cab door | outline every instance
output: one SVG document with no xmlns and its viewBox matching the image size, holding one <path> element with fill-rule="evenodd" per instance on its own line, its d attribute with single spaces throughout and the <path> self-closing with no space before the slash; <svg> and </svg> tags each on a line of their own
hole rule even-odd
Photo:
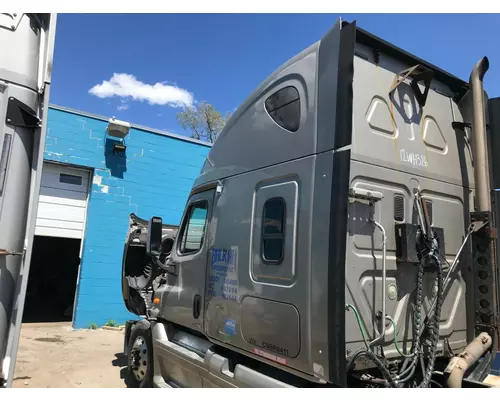
<svg viewBox="0 0 500 400">
<path fill-rule="evenodd" d="M 167 320 L 203 333 L 204 307 L 204 301 L 208 247 L 209 227 L 215 190 L 211 189 L 194 195 L 189 199 L 177 237 L 168 264 L 169 269 L 175 273 L 169 279 L 170 288 L 164 295 L 162 302 L 165 306 L 163 313 Z"/>
</svg>

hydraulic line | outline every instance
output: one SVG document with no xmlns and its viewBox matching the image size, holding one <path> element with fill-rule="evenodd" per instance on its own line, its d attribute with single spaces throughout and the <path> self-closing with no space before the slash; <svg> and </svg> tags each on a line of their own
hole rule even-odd
<svg viewBox="0 0 500 400">
<path fill-rule="evenodd" d="M 419 191 L 415 193 L 416 206 L 420 221 L 420 232 L 418 236 L 419 242 L 423 245 L 421 250 L 420 259 L 417 269 L 417 282 L 413 320 L 413 330 L 412 353 L 406 354 L 399 348 L 397 337 L 397 327 L 395 321 L 389 316 L 385 315 L 385 245 L 386 240 L 384 228 L 374 220 L 371 221 L 381 230 L 384 237 L 384 252 L 382 272 L 383 280 L 382 328 L 377 338 L 368 344 L 359 314 L 353 305 L 347 304 L 345 310 L 352 309 L 355 313 L 358 325 L 361 332 L 366 349 L 358 349 L 351 357 L 347 365 L 347 372 L 351 369 L 355 361 L 359 356 L 364 355 L 372 361 L 382 374 L 385 380 L 377 379 L 372 381 L 392 387 L 400 387 L 413 378 L 419 361 L 422 369 L 422 381 L 416 386 L 420 388 L 428 387 L 432 380 L 439 338 L 439 329 L 443 299 L 444 285 L 458 262 L 459 256 L 467 241 L 472 230 L 470 228 L 445 278 L 441 264 L 437 257 L 438 251 L 438 244 L 433 231 L 429 222 L 428 214 Z M 424 268 L 433 266 L 437 272 L 437 294 L 426 317 L 425 321 L 429 320 L 429 315 L 434 311 L 428 331 L 430 343 L 426 366 L 423 359 L 423 351 L 420 340 L 424 330 L 422 318 L 423 288 Z M 394 331 L 394 341 L 395 347 L 399 354 L 405 358 L 401 371 L 394 378 L 383 363 L 371 349 L 374 343 L 379 342 L 385 335 L 385 320 L 391 321 Z"/>
<path fill-rule="evenodd" d="M 445 289 L 448 282 L 451 274 L 458 263 L 458 261 L 462 251 L 466 244 L 473 230 L 473 225 L 471 224 L 469 228 L 468 232 L 461 245 L 456 255 L 454 260 L 449 269 L 444 280 L 444 286 L 443 290 Z M 436 297 L 433 302 L 427 314 L 427 316 L 431 314 L 436 304 L 437 298 L 438 297 Z"/>
<path fill-rule="evenodd" d="M 423 356 L 421 353 L 419 359 L 421 368 L 422 376 L 425 376 L 426 372 L 425 365 L 424 361 Z"/>
<path fill-rule="evenodd" d="M 374 363 L 380 371 L 381 371 L 383 376 L 386 381 L 386 385 L 392 387 L 397 387 L 396 383 L 394 381 L 391 376 L 389 371 L 376 355 L 376 354 L 370 351 L 366 351 L 365 355 L 374 362 Z"/>
<path fill-rule="evenodd" d="M 421 320 L 421 314 L 423 294 L 423 276 L 424 272 L 423 263 L 423 258 L 418 266 L 417 273 L 417 284 L 415 302 L 414 317 L 413 348 L 414 356 L 410 364 L 398 374 L 396 383 L 399 384 L 406 382 L 413 377 L 419 357 L 418 354 L 420 351 L 420 341 L 422 321 Z"/>
<path fill-rule="evenodd" d="M 356 351 L 349 362 L 346 370 L 350 370 L 356 358 L 360 355 L 364 353 L 367 357 L 373 361 L 377 368 L 381 371 L 389 386 L 396 387 L 390 375 L 390 372 L 371 349 L 374 344 L 384 340 L 385 335 L 386 297 L 386 254 L 387 236 L 385 230 L 381 224 L 376 221 L 372 215 L 372 222 L 381 232 L 383 237 L 382 271 L 382 303 L 381 326 L 379 335 L 369 343 L 368 343 L 360 318 L 359 313 L 353 305 L 349 304 L 346 305 L 346 310 L 351 309 L 355 314 L 359 329 L 360 329 L 363 340 L 367 350 Z"/>
<path fill-rule="evenodd" d="M 441 316 L 441 309 L 443 301 L 443 288 L 444 278 L 442 269 L 438 259 L 434 254 L 433 256 L 437 269 L 438 291 L 436 298 L 436 304 L 430 334 L 430 342 L 431 342 L 429 354 L 427 358 L 428 361 L 423 380 L 418 387 L 427 387 L 432 377 L 432 373 L 434 372 L 434 367 L 437 351 L 437 346 L 439 339 L 439 328 Z"/>
<path fill-rule="evenodd" d="M 459 249 L 456 256 L 449 269 L 444 282 L 443 287 L 443 293 L 451 273 L 458 263 L 460 255 L 472 232 L 472 225 L 471 225 L 466 236 Z M 402 367 L 402 372 L 397 376 L 404 376 L 409 373 L 412 369 L 416 362 L 412 362 L 410 366 L 408 366 L 408 360 L 405 360 Z M 424 325 L 426 324 L 433 310 L 436 305 L 437 297 L 436 297 L 433 302 L 430 308 L 424 321 Z M 423 329 L 420 333 L 420 336 L 423 332 Z M 403 380 L 399 382 L 403 382 Z M 449 263 L 445 260 L 449 264 Z"/>
<path fill-rule="evenodd" d="M 435 381 L 436 380 L 430 380 L 430 384 L 431 383 L 437 387 L 439 388 L 443 388 L 443 386 Z"/>
<path fill-rule="evenodd" d="M 428 357 L 428 363 L 422 381 L 417 387 L 428 387 L 433 372 L 439 338 L 439 325 L 441 314 L 443 287 L 443 275 L 439 261 L 435 255 L 431 255 L 432 258 L 437 268 L 438 288 L 438 293 L 436 297 L 436 310 L 434 314 L 430 334 L 430 349 Z M 421 326 L 420 322 L 421 314 L 422 297 L 423 265 L 424 259 L 422 259 L 419 268 L 417 279 L 417 289 L 415 317 L 415 353 L 420 353 L 420 346 Z M 416 367 L 416 365 L 420 358 L 420 354 L 415 356 L 410 365 L 400 372 L 396 381 L 397 384 L 404 383 L 413 377 Z M 402 379 L 399 377 L 407 376 Z"/>
<path fill-rule="evenodd" d="M 381 372 L 385 379 L 385 386 L 398 387 L 398 382 L 393 379 L 390 375 L 390 373 L 377 356 L 370 348 L 372 344 L 379 340 L 380 336 L 369 344 L 367 342 L 365 334 L 358 311 L 352 304 L 346 304 L 346 310 L 351 309 L 355 314 L 359 329 L 360 329 L 366 349 L 359 349 L 353 353 L 347 365 L 346 370 L 349 371 L 352 367 L 355 361 L 359 356 L 364 355 L 373 361 L 376 366 Z M 417 326 L 420 326 L 420 311 L 416 317 Z M 421 284 L 420 296 L 416 296 L 422 298 L 423 286 Z M 414 335 L 414 340 L 420 336 L 414 334 Z M 389 317 L 393 324 L 394 327 L 395 325 L 394 321 Z M 410 368 L 415 365 L 414 361 L 410 367 Z M 414 342 L 414 348 L 418 349 Z M 399 374 L 396 379 L 403 375 Z M 385 327 L 385 322 L 381 324 Z M 385 240 L 385 231 L 383 231 L 384 235 Z M 422 278 L 419 282 L 423 282 Z M 385 321 L 384 317 L 381 321 Z M 383 334 L 385 334 L 385 328 L 384 330 Z M 416 333 L 419 333 L 418 329 Z M 422 271 L 423 273 L 423 266 Z"/>
<path fill-rule="evenodd" d="M 422 197 L 417 190 L 415 197 L 417 209 L 420 219 L 422 235 L 420 238 L 427 242 L 427 248 L 429 252 L 422 257 L 418 266 L 417 281 L 417 288 L 414 317 L 415 325 L 414 342 L 415 356 L 409 366 L 399 374 L 400 377 L 409 374 L 403 379 L 396 382 L 401 383 L 410 379 L 413 375 L 416 368 L 416 364 L 421 357 L 420 342 L 420 337 L 422 333 L 421 317 L 423 288 L 424 262 L 429 261 L 437 268 L 438 291 L 435 302 L 436 311 L 433 316 L 433 321 L 430 331 L 430 349 L 427 366 L 423 372 L 423 380 L 417 387 L 427 387 L 432 377 L 436 355 L 437 346 L 439 339 L 439 327 L 442 302 L 444 280 L 441 265 L 435 254 L 437 251 L 437 245 L 428 221 L 428 214 L 422 210 Z"/>
<path fill-rule="evenodd" d="M 415 358 L 409 368 L 405 373 L 406 374 L 400 374 L 401 378 L 399 378 L 396 382 L 397 385 L 400 386 L 410 380 L 414 375 L 416 369 L 416 365 L 418 358 Z"/>
<path fill-rule="evenodd" d="M 394 344 L 396 349 L 400 355 L 406 358 L 410 358 L 414 357 L 416 353 L 407 354 L 403 353 L 401 349 L 399 347 L 397 339 L 397 327 L 395 322 L 392 317 L 388 316 L 386 316 L 386 320 L 387 318 L 391 323 L 393 327 L 394 333 Z"/>
<path fill-rule="evenodd" d="M 350 359 L 346 366 L 346 372 L 349 372 L 351 369 L 354 363 L 354 362 L 361 354 L 362 353 L 370 349 L 367 349 L 359 348 L 352 354 Z"/>
<path fill-rule="evenodd" d="M 415 303 L 414 322 L 414 332 L 413 351 L 414 356 L 409 366 L 399 373 L 396 382 L 398 386 L 410 380 L 414 375 L 418 362 L 422 360 L 422 353 L 420 339 L 423 332 L 422 315 L 424 262 L 427 262 L 434 265 L 437 270 L 438 292 L 434 304 L 435 309 L 429 334 L 430 338 L 430 348 L 427 365 L 423 370 L 423 378 L 418 387 L 428 387 L 430 381 L 434 370 L 434 366 L 439 338 L 439 327 L 443 297 L 443 293 L 444 279 L 441 264 L 436 256 L 437 250 L 437 245 L 431 229 L 427 229 L 425 235 L 423 230 L 421 239 L 425 240 L 428 246 L 426 247 L 429 252 L 422 257 L 419 264 L 417 274 L 417 287 Z M 417 191 L 416 196 L 417 208 L 421 217 L 421 228 L 430 226 L 427 220 L 427 213 L 422 212 L 422 207 L 420 203 L 423 200 Z M 457 256 L 453 265 L 456 265 Z"/>
<path fill-rule="evenodd" d="M 362 324 L 359 313 L 355 307 L 351 304 L 346 304 L 346 310 L 350 309 L 354 312 L 358 325 L 359 328 L 361 332 L 362 338 L 367 350 L 371 349 L 370 348 L 370 346 L 366 338 L 366 334 L 362 325 Z"/>
<path fill-rule="evenodd" d="M 377 356 L 370 348 L 370 345 L 366 339 L 366 336 L 360 318 L 359 313 L 355 307 L 351 304 L 346 304 L 346 310 L 351 309 L 355 314 L 359 329 L 360 329 L 366 349 L 359 349 L 355 351 L 348 363 L 346 369 L 347 372 L 353 367 L 354 362 L 360 355 L 364 354 L 368 358 L 373 361 L 376 367 L 380 370 L 386 381 L 386 385 L 393 387 L 397 387 L 394 382 L 390 375 L 390 373 Z"/>
<path fill-rule="evenodd" d="M 389 371 L 375 353 L 368 349 L 358 349 L 353 355 L 350 360 L 347 366 L 347 371 L 349 371 L 354 363 L 354 362 L 359 356 L 363 355 L 370 359 L 375 365 L 383 375 L 384 380 L 379 381 L 384 385 L 392 387 L 397 387 L 396 383 L 391 376 Z"/>
</svg>

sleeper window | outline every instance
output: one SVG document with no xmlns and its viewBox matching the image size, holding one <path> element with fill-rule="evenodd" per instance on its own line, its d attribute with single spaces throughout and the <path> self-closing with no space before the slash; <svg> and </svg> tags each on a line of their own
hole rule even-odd
<svg viewBox="0 0 500 400">
<path fill-rule="evenodd" d="M 286 217 L 286 208 L 284 198 L 274 198 L 266 201 L 263 208 L 262 238 L 261 251 L 261 256 L 264 263 L 273 264 L 279 264 L 282 262 L 284 255 L 284 228 Z"/>
<path fill-rule="evenodd" d="M 185 254 L 194 253 L 201 249 L 203 242 L 207 216 L 208 204 L 205 202 L 192 204 L 188 212 L 188 220 L 184 227 L 180 247 L 180 253 Z"/>
<path fill-rule="evenodd" d="M 265 104 L 266 111 L 275 122 L 283 128 L 294 133 L 299 129 L 300 121 L 300 97 L 296 88 L 292 86 L 288 86 L 276 92 L 266 99 Z"/>
</svg>

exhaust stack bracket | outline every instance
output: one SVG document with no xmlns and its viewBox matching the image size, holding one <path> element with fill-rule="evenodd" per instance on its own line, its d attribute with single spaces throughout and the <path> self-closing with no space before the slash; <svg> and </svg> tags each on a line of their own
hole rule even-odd
<svg viewBox="0 0 500 400">
<path fill-rule="evenodd" d="M 392 86 L 389 92 L 389 95 L 393 93 L 401 83 L 408 79 L 412 79 L 410 85 L 412 89 L 421 108 L 425 106 L 432 79 L 435 73 L 430 69 L 422 65 L 418 64 L 402 71 L 396 76 Z M 423 82 L 425 86 L 423 93 L 420 89 L 419 82 Z"/>
</svg>

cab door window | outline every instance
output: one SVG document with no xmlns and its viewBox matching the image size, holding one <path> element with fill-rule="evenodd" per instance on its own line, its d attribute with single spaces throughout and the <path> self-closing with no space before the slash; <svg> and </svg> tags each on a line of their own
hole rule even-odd
<svg viewBox="0 0 500 400">
<path fill-rule="evenodd" d="M 208 210 L 208 203 L 204 201 L 190 205 L 183 226 L 181 234 L 181 239 L 179 243 L 179 252 L 181 255 L 192 254 L 198 252 L 202 248 L 205 232 Z"/>
</svg>

